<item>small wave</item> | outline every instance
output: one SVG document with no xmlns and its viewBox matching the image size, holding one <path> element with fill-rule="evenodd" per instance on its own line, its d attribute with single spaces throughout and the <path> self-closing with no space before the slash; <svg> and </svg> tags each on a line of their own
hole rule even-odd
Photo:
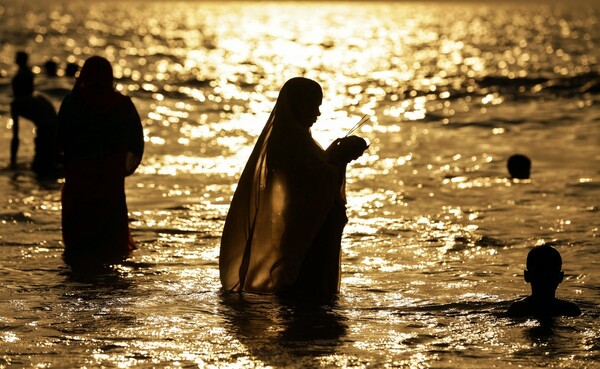
<svg viewBox="0 0 600 369">
<path fill-rule="evenodd" d="M 587 189 L 591 190 L 600 189 L 600 182 L 579 182 L 581 183 L 569 184 L 566 186 L 572 188 L 577 189 Z"/>
<path fill-rule="evenodd" d="M 136 228 L 135 231 L 138 232 L 148 232 L 160 234 L 178 235 L 181 234 L 193 234 L 198 233 L 198 230 L 187 230 L 171 228 Z"/>
<path fill-rule="evenodd" d="M 33 219 L 31 214 L 27 212 L 18 212 L 16 213 L 8 213 L 0 214 L 0 221 L 12 222 L 21 223 L 35 223 L 34 219 Z"/>
<path fill-rule="evenodd" d="M 448 317 L 455 316 L 460 316 L 478 314 L 487 314 L 499 317 L 504 317 L 507 310 L 512 303 L 517 300 L 483 301 L 463 301 L 438 304 L 434 303 L 426 303 L 413 306 L 387 306 L 365 307 L 361 309 L 368 311 L 388 311 L 400 316 L 411 315 L 415 313 L 428 313 L 434 315 L 442 314 Z"/>
<path fill-rule="evenodd" d="M 475 81 L 480 88 L 485 89 L 497 90 L 501 92 L 511 94 L 511 93 L 518 94 L 521 98 L 524 92 L 527 93 L 540 94 L 571 95 L 585 93 L 600 93 L 600 77 L 598 73 L 592 72 L 571 76 L 566 76 L 558 78 L 534 77 L 522 77 L 512 78 L 501 76 L 486 76 Z"/>
<path fill-rule="evenodd" d="M 175 85 L 182 86 L 184 86 L 192 88 L 203 88 L 210 87 L 210 83 L 214 81 L 215 80 L 209 79 L 199 79 L 195 77 L 192 78 L 183 80 L 175 83 Z"/>
<path fill-rule="evenodd" d="M 486 76 L 476 81 L 480 87 L 497 87 L 514 88 L 518 88 L 522 86 L 526 87 L 530 87 L 541 84 L 547 83 L 551 80 L 547 78 L 536 78 L 522 77 L 512 78 L 501 76 Z"/>
<path fill-rule="evenodd" d="M 513 301 L 471 301 L 455 302 L 444 304 L 429 304 L 408 308 L 403 308 L 404 312 L 408 311 L 413 312 L 445 312 L 445 316 L 453 316 L 475 314 L 491 314 L 501 316 L 505 313 L 508 308 Z"/>
<path fill-rule="evenodd" d="M 501 127 L 509 133 L 512 127 L 517 127 L 521 125 L 532 125 L 544 127 L 545 126 L 564 125 L 575 122 L 579 119 L 576 116 L 568 114 L 561 114 L 550 118 L 544 115 L 536 116 L 527 116 L 523 118 L 516 117 L 508 118 L 504 117 L 490 116 L 483 120 L 475 121 L 470 120 L 466 121 L 457 120 L 443 126 L 444 127 L 450 129 L 470 127 L 489 128 L 496 128 Z"/>
<path fill-rule="evenodd" d="M 448 251 L 461 252 L 475 246 L 484 247 L 503 247 L 507 245 L 503 241 L 487 236 L 473 236 L 470 235 L 466 236 L 454 236 L 454 243 Z M 448 241 L 446 237 L 433 237 L 426 240 L 426 242 L 433 243 L 440 243 L 446 245 Z"/>
<path fill-rule="evenodd" d="M 533 121 L 517 118 L 513 119 L 505 118 L 491 118 L 485 120 L 472 122 L 468 121 L 460 122 L 462 121 L 454 121 L 444 127 L 453 128 L 474 127 L 487 128 L 506 127 L 515 126 L 523 124 L 529 124 Z"/>
<path fill-rule="evenodd" d="M 477 246 L 486 247 L 502 247 L 506 246 L 506 243 L 500 240 L 491 237 L 485 236 L 481 236 L 481 238 L 475 242 L 476 247 Z"/>
</svg>

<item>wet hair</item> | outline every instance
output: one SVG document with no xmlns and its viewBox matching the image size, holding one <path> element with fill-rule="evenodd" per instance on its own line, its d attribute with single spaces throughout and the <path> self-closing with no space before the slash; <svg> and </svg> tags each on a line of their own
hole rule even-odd
<svg viewBox="0 0 600 369">
<path fill-rule="evenodd" d="M 527 270 L 532 273 L 541 272 L 559 273 L 562 269 L 562 258 L 558 250 L 549 245 L 536 246 L 528 253 L 526 262 Z"/>
<path fill-rule="evenodd" d="M 507 167 L 510 174 L 512 178 L 521 179 L 527 179 L 530 177 L 531 161 L 527 156 L 520 154 L 515 154 L 510 157 L 507 162 Z"/>
<path fill-rule="evenodd" d="M 113 71 L 110 62 L 105 58 L 98 56 L 92 56 L 86 60 L 81 70 L 77 80 L 79 85 L 84 85 L 89 88 L 97 90 L 111 90 L 113 87 Z"/>
<path fill-rule="evenodd" d="M 20 66 L 26 66 L 28 62 L 29 57 L 27 53 L 22 51 L 20 51 L 16 53 L 15 59 L 15 63 Z"/>
</svg>

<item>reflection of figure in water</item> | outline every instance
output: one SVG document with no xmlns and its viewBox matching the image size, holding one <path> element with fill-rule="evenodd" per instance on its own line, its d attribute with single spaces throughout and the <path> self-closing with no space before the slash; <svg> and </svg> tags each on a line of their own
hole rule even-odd
<svg viewBox="0 0 600 369">
<path fill-rule="evenodd" d="M 531 164 L 531 160 L 527 156 L 519 154 L 515 154 L 510 157 L 507 162 L 507 168 L 512 178 L 517 179 L 529 179 L 530 175 Z"/>
<path fill-rule="evenodd" d="M 106 59 L 94 55 L 86 61 L 71 93 L 64 98 L 58 116 L 57 142 L 65 168 L 65 182 L 62 195 L 62 221 L 65 261 L 70 265 L 121 262 L 135 247 L 129 233 L 127 208 L 124 187 L 125 177 L 133 173 L 141 161 L 144 144 L 140 118 L 130 98 L 114 91 L 112 67 Z"/>
<path fill-rule="evenodd" d="M 560 253 L 554 248 L 548 245 L 544 245 L 533 248 L 528 254 L 526 264 L 527 268 L 524 272 L 525 281 L 531 284 L 531 296 L 519 301 L 514 302 L 510 307 L 508 311 L 508 316 L 515 317 L 533 316 L 540 317 L 569 316 L 577 316 L 581 314 L 579 307 L 574 303 L 562 300 L 555 297 L 556 290 L 563 279 L 564 275 L 562 268 L 562 259 Z"/>
<path fill-rule="evenodd" d="M 340 247 L 342 232 L 347 220 L 345 213 L 345 165 L 360 156 L 367 146 L 363 139 L 353 136 L 335 141 L 327 150 L 323 150 L 311 137 L 310 128 L 320 114 L 319 110 L 322 100 L 322 90 L 318 83 L 304 78 L 293 78 L 283 86 L 273 110 L 258 140 L 241 176 L 228 213 L 222 236 L 220 255 L 220 277 L 224 289 L 230 291 L 244 291 L 260 293 L 303 293 L 307 295 L 324 295 L 337 293 L 339 289 L 340 269 Z"/>
<path fill-rule="evenodd" d="M 297 367 L 319 367 L 319 358 L 329 354 L 335 354 L 341 343 L 340 339 L 347 334 L 347 319 L 338 312 L 338 306 L 333 299 L 324 304 L 298 301 L 271 296 L 251 294 L 239 294 L 223 293 L 221 297 L 220 314 L 224 320 L 225 325 L 231 332 L 249 351 L 249 356 L 255 357 L 272 367 L 287 366 L 290 356 L 295 357 Z"/>
<path fill-rule="evenodd" d="M 17 52 L 16 59 L 19 69 L 12 81 L 12 86 L 14 99 L 11 103 L 11 114 L 13 122 L 13 135 L 11 143 L 10 158 L 10 167 L 14 169 L 17 167 L 17 155 L 19 147 L 19 135 L 20 123 L 19 118 L 23 117 L 31 121 L 36 126 L 35 149 L 35 153 L 31 168 L 38 175 L 45 176 L 56 174 L 54 139 L 55 141 L 56 122 L 57 116 L 55 108 L 49 100 L 42 96 L 34 93 L 34 77 L 28 65 L 28 55 L 23 52 Z"/>
</svg>

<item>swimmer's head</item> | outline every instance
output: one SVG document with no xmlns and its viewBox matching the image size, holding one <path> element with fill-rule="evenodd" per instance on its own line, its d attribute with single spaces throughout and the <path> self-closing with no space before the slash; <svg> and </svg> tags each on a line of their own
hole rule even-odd
<svg viewBox="0 0 600 369">
<path fill-rule="evenodd" d="M 555 290 L 562 281 L 564 276 L 562 269 L 562 259 L 560 253 L 553 247 L 549 245 L 542 245 L 534 248 L 528 253 L 525 274 L 525 280 L 533 285 L 546 289 L 551 289 Z"/>
<path fill-rule="evenodd" d="M 507 166 L 509 173 L 512 178 L 519 179 L 527 179 L 530 177 L 531 161 L 527 156 L 519 154 L 515 154 L 510 157 L 507 162 Z"/>
</svg>

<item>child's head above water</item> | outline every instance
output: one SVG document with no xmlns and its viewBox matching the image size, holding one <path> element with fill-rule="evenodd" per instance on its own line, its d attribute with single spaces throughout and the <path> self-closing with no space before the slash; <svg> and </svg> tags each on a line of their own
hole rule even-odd
<svg viewBox="0 0 600 369">
<path fill-rule="evenodd" d="M 510 157 L 507 162 L 507 166 L 509 173 L 512 178 L 519 179 L 528 179 L 530 176 L 531 164 L 531 160 L 527 156 L 519 154 L 515 154 Z"/>
<path fill-rule="evenodd" d="M 530 283 L 531 287 L 531 296 L 519 301 L 512 303 L 507 312 L 508 316 L 517 317 L 535 316 L 540 317 L 571 316 L 577 316 L 581 314 L 579 307 L 574 303 L 556 298 L 555 293 L 564 276 L 562 269 L 562 258 L 558 250 L 549 245 L 541 245 L 533 248 L 527 255 L 526 268 L 524 275 L 526 282 Z"/>
<path fill-rule="evenodd" d="M 524 275 L 527 282 L 532 284 L 532 287 L 536 287 L 555 290 L 562 281 L 564 276 L 562 269 L 562 258 L 559 252 L 551 246 L 547 245 L 542 245 L 534 248 L 528 253 L 527 258 L 525 274 Z"/>
</svg>

